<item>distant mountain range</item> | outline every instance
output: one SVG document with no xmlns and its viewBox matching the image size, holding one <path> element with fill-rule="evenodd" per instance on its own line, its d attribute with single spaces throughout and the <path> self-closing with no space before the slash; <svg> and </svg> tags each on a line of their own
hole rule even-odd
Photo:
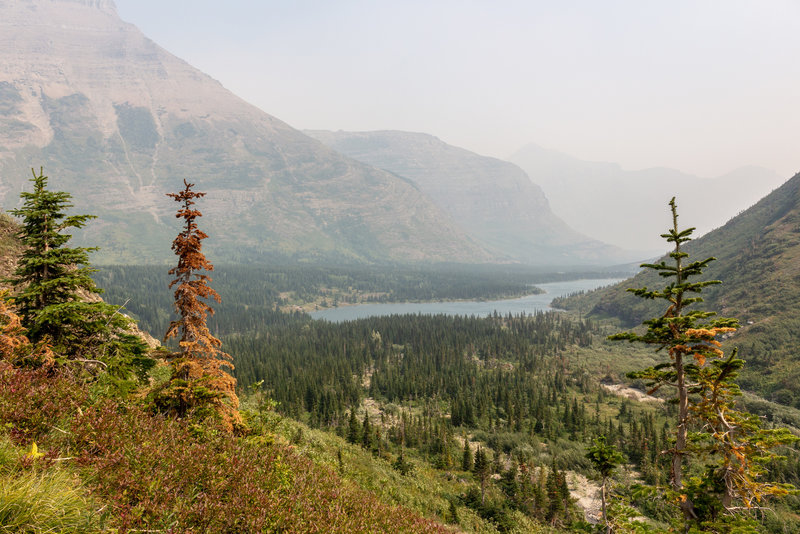
<svg viewBox="0 0 800 534">
<path fill-rule="evenodd" d="M 727 344 L 740 347 L 740 356 L 747 361 L 742 382 L 744 387 L 758 392 L 772 400 L 800 408 L 800 367 L 797 363 L 797 348 L 800 344 L 800 173 L 722 227 L 686 245 L 691 260 L 700 260 L 710 256 L 717 257 L 704 272 L 703 279 L 720 279 L 722 284 L 708 288 L 703 294 L 705 301 L 701 306 L 725 316 L 738 318 L 743 326 Z M 628 326 L 639 324 L 643 319 L 664 313 L 664 306 L 640 299 L 624 290 L 630 287 L 662 287 L 665 282 L 649 272 L 644 272 L 621 284 L 560 302 L 560 306 L 588 311 L 597 316 L 610 316 L 619 318 Z M 682 227 L 691 226 L 693 222 L 678 203 L 679 219 Z M 661 210 L 667 214 L 666 202 Z M 668 229 L 665 224 L 662 233 Z"/>
<path fill-rule="evenodd" d="M 683 219 L 697 227 L 698 236 L 724 224 L 732 217 L 751 206 L 785 181 L 785 177 L 769 170 L 757 167 L 744 167 L 714 179 L 705 179 L 668 168 L 653 168 L 635 171 L 624 171 L 618 164 L 585 161 L 531 144 L 515 152 L 509 159 L 526 171 L 533 181 L 541 186 L 555 213 L 576 230 L 594 238 L 625 248 L 646 249 L 655 255 L 665 252 L 659 236 L 669 222 L 669 216 L 663 207 L 675 195 L 680 206 Z"/>
<path fill-rule="evenodd" d="M 434 136 L 421 133 L 392 131 L 356 132 L 306 131 L 306 133 L 346 156 L 410 180 L 475 240 L 497 256 L 533 264 L 616 263 L 643 259 L 646 253 L 626 251 L 587 237 L 572 229 L 553 213 L 540 187 L 532 182 L 522 169 L 511 163 L 471 152 L 445 143 Z"/>
<path fill-rule="evenodd" d="M 615 264 L 646 257 L 642 244 L 629 235 L 644 227 L 652 212 L 644 207 L 646 202 L 613 203 L 639 188 L 641 180 L 629 180 L 621 185 L 604 181 L 588 201 L 584 185 L 563 197 L 553 184 L 570 172 L 534 172 L 533 182 L 515 165 L 454 148 L 428 135 L 391 132 L 356 134 L 311 132 L 329 147 L 238 98 L 216 81 L 162 49 L 119 18 L 112 0 L 0 0 L 0 185 L 0 209 L 16 208 L 32 168 L 44 167 L 53 188 L 73 193 L 76 211 L 100 216 L 76 238 L 80 244 L 102 247 L 94 262 L 142 263 L 171 261 L 170 243 L 177 231 L 173 204 L 164 194 L 179 189 L 185 177 L 208 195 L 197 205 L 203 213 L 202 228 L 211 236 L 206 246 L 213 261 L 239 263 L 271 260 L 318 262 L 519 262 L 547 265 Z M 697 195 L 721 214 L 733 193 L 722 195 L 717 187 Z M 553 211 L 544 195 L 553 196 Z"/>
<path fill-rule="evenodd" d="M 213 262 L 247 262 L 278 256 L 297 260 L 486 262 L 496 258 L 473 240 L 410 181 L 343 156 L 236 97 L 211 78 L 158 47 L 133 26 L 120 20 L 111 0 L 19 0 L 0 4 L 0 207 L 15 208 L 33 167 L 44 166 L 53 188 L 73 193 L 77 211 L 100 215 L 81 237 L 82 242 L 102 247 L 99 259 L 108 262 L 161 262 L 171 258 L 170 243 L 177 231 L 173 204 L 164 193 L 177 190 L 185 177 L 208 195 L 197 205 L 204 214 L 201 225 L 211 237 L 207 245 Z"/>
</svg>

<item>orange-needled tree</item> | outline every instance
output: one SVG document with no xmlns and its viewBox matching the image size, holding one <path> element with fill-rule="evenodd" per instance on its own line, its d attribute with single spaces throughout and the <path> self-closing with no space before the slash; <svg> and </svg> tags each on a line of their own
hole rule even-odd
<svg viewBox="0 0 800 534">
<path fill-rule="evenodd" d="M 207 317 L 215 312 L 206 301 L 210 299 L 220 302 L 222 298 L 209 285 L 211 278 L 206 273 L 213 270 L 213 266 L 206 258 L 202 251 L 202 241 L 208 236 L 198 228 L 196 219 L 203 215 L 194 207 L 196 199 L 203 197 L 205 193 L 193 191 L 194 184 L 184 181 L 184 189 L 180 192 L 166 194 L 180 204 L 176 217 L 183 220 L 183 229 L 172 243 L 172 249 L 178 257 L 178 265 L 169 270 L 169 274 L 175 276 L 169 287 L 174 289 L 174 304 L 178 319 L 171 322 L 164 339 L 178 338 L 179 347 L 173 354 L 173 373 L 170 383 L 156 397 L 156 405 L 179 416 L 192 412 L 201 416 L 210 415 L 210 409 L 220 416 L 224 425 L 230 429 L 240 422 L 238 411 L 238 398 L 235 393 L 235 380 L 223 367 L 233 368 L 230 356 L 222 350 L 220 340 L 213 336 L 207 327 Z"/>
</svg>

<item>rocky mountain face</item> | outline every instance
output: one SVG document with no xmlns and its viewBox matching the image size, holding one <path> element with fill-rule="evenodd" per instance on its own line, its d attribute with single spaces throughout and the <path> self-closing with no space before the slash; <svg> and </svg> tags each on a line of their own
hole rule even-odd
<svg viewBox="0 0 800 534">
<path fill-rule="evenodd" d="M 683 217 L 699 230 L 697 236 L 721 226 L 738 213 L 748 208 L 783 183 L 786 178 L 772 171 L 757 167 L 745 167 L 713 179 L 705 179 L 668 168 L 654 168 L 636 171 L 625 171 L 616 163 L 589 162 L 533 145 L 527 145 L 508 158 L 525 170 L 534 182 L 540 185 L 549 199 L 554 212 L 573 228 L 594 238 L 603 240 L 618 246 L 650 250 L 654 255 L 664 251 L 659 235 L 669 223 L 669 217 L 664 207 L 674 195 L 682 208 Z"/>
<path fill-rule="evenodd" d="M 739 348 L 741 357 L 747 361 L 742 384 L 774 401 L 800 407 L 800 393 L 796 387 L 800 378 L 800 368 L 797 364 L 797 348 L 800 344 L 800 173 L 721 227 L 687 244 L 685 249 L 690 255 L 689 261 L 701 260 L 712 256 L 716 258 L 704 271 L 703 279 L 720 280 L 722 284 L 709 287 L 702 294 L 706 301 L 699 307 L 738 319 L 743 327 L 726 343 Z M 635 297 L 624 289 L 642 287 L 659 288 L 666 282 L 651 272 L 643 272 L 635 277 L 616 286 L 565 300 L 559 306 L 573 309 L 590 310 L 594 315 L 619 317 L 628 326 L 633 326 L 650 317 L 664 313 L 664 306 Z M 679 223 L 682 229 L 694 224 L 678 204 Z M 672 260 L 665 258 L 669 265 Z"/>
<path fill-rule="evenodd" d="M 536 264 L 620 263 L 644 258 L 642 254 L 627 252 L 577 233 L 553 213 L 541 188 L 532 182 L 522 169 L 511 163 L 480 155 L 445 143 L 435 137 L 426 134 L 394 131 L 354 132 L 306 131 L 307 134 L 348 157 L 388 171 L 410 180 L 474 239 L 496 254 L 510 259 Z"/>
<path fill-rule="evenodd" d="M 0 159 L 0 208 L 13 209 L 33 167 L 44 166 L 52 188 L 73 193 L 77 211 L 100 215 L 80 237 L 81 242 L 102 247 L 99 259 L 106 262 L 152 262 L 171 258 L 170 243 L 179 226 L 173 217 L 176 207 L 164 194 L 179 189 L 185 177 L 208 195 L 197 205 L 204 215 L 201 225 L 211 237 L 207 242 L 211 258 L 218 262 L 257 261 L 271 255 L 309 259 L 483 262 L 493 256 L 463 233 L 455 222 L 409 182 L 386 172 L 349 159 L 236 97 L 216 81 L 160 48 L 131 25 L 121 21 L 111 0 L 0 0 Z"/>
</svg>

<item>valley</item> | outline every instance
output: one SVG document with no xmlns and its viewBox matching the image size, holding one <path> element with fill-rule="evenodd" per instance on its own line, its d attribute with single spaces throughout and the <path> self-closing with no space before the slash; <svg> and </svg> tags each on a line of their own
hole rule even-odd
<svg viewBox="0 0 800 534">
<path fill-rule="evenodd" d="M 800 34 L 787 27 L 746 43 L 748 53 L 732 54 L 718 32 L 741 5 L 704 19 L 703 6 L 681 6 L 679 19 L 639 3 L 621 18 L 618 6 L 567 8 L 536 3 L 483 6 L 472 25 L 465 18 L 477 5 L 371 3 L 265 4 L 231 1 L 208 15 L 201 3 L 181 6 L 181 20 L 167 35 L 198 31 L 209 63 L 226 67 L 207 73 L 170 52 L 119 15 L 153 8 L 147 0 L 0 0 L 0 533 L 157 533 L 780 534 L 800 533 L 800 257 L 800 180 L 743 161 L 754 154 L 785 169 L 792 105 L 781 105 L 779 86 L 795 87 L 776 51 L 762 48 Z M 519 135 L 570 147 L 585 158 L 529 143 L 505 159 L 488 155 L 520 145 L 486 119 L 505 114 Z M 295 124 L 283 121 L 254 102 L 316 110 Z M 212 38 L 202 14 L 246 40 L 245 51 Z M 415 131 L 413 99 L 448 135 Z M 248 103 L 226 78 L 247 57 Z M 781 74 L 743 70 L 739 65 L 761 52 Z M 757 143 L 728 143 L 712 157 L 714 141 L 758 131 Z M 711 178 L 662 166 L 666 160 L 716 170 Z M 654 20 L 667 27 L 666 52 L 651 49 Z M 156 29 L 176 6 L 164 3 L 143 20 Z M 724 62 L 682 48 L 712 41 Z M 668 142 L 671 127 L 681 141 L 700 131 L 703 142 L 683 149 Z M 625 165 L 600 161 L 600 147 L 627 160 Z M 735 35 L 757 35 L 750 15 Z M 711 94 L 713 102 L 691 103 L 689 93 Z M 342 124 L 326 123 L 327 112 L 341 111 Z M 666 81 L 696 70 L 679 88 Z M 755 90 L 764 79 L 772 84 L 768 97 Z M 515 86 L 514 77 L 527 73 L 533 82 Z M 270 47 L 249 55 L 266 38 Z M 397 123 L 382 124 L 387 109 Z"/>
</svg>

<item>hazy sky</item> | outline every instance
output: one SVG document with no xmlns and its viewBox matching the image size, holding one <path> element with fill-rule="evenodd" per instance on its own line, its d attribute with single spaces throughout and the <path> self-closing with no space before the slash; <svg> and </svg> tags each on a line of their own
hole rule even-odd
<svg viewBox="0 0 800 534">
<path fill-rule="evenodd" d="M 393 129 L 425 132 L 481 154 L 504 157 L 529 142 L 591 160 L 620 162 L 628 170 L 662 165 L 709 177 L 749 164 L 772 168 L 788 178 L 800 169 L 800 0 L 686 0 L 657 1 L 482 0 L 115 0 L 120 15 L 166 49 L 214 77 L 239 96 L 297 128 L 360 130 Z"/>
</svg>

